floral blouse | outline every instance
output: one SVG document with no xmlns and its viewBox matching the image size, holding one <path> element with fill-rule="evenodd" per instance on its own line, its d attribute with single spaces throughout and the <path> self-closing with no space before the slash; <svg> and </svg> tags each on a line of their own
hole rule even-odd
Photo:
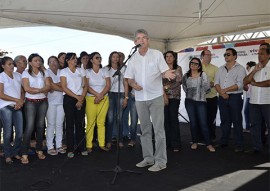
<svg viewBox="0 0 270 191">
<path fill-rule="evenodd" d="M 182 72 L 182 68 L 179 66 L 178 65 L 176 71 L 175 69 L 176 78 L 170 81 L 169 80 L 164 78 L 163 81 L 163 85 L 164 91 L 170 100 L 171 99 L 180 99 L 181 95 L 181 91 L 182 77 L 183 76 Z"/>
</svg>

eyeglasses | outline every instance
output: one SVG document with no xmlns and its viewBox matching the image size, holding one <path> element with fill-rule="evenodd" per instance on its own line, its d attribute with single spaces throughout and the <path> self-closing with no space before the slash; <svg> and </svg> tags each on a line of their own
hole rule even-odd
<svg viewBox="0 0 270 191">
<path fill-rule="evenodd" d="M 194 65 L 198 66 L 200 64 L 195 62 L 190 62 L 190 65 Z"/>
<path fill-rule="evenodd" d="M 225 52 L 224 57 L 228 56 L 228 57 L 234 54 L 226 53 Z"/>
<path fill-rule="evenodd" d="M 98 61 L 98 59 L 102 60 L 102 57 L 97 57 L 99 56 L 95 57 L 95 59 L 97 59 Z"/>
</svg>

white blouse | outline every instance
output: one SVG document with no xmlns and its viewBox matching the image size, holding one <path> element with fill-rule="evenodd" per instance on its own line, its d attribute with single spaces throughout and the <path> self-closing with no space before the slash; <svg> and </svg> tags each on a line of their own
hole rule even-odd
<svg viewBox="0 0 270 191">
<path fill-rule="evenodd" d="M 29 81 L 29 86 L 33 88 L 37 88 L 41 89 L 41 88 L 45 87 L 45 83 L 47 76 L 48 78 L 48 73 L 45 69 L 44 73 L 44 77 L 40 71 L 36 76 L 34 73 L 31 75 L 28 73 L 28 70 L 25 70 L 22 74 L 22 79 L 27 78 Z M 46 98 L 46 95 L 43 93 L 31 94 L 27 92 L 26 91 L 25 96 L 26 98 L 33 99 L 42 99 Z"/>
<path fill-rule="evenodd" d="M 111 87 L 110 92 L 118 92 L 118 83 L 119 83 L 118 81 L 119 75 L 117 75 L 113 77 L 112 77 L 115 73 L 118 70 L 113 69 L 111 66 L 110 70 L 108 66 L 103 67 L 105 68 L 105 69 L 108 73 L 110 77 L 111 83 Z M 124 86 L 123 82 L 124 76 L 126 69 L 126 67 L 122 67 L 124 68 L 121 68 L 121 72 L 120 85 L 120 92 L 124 92 Z"/>
<path fill-rule="evenodd" d="M 78 95 L 82 95 L 83 91 L 84 83 L 83 79 L 85 76 L 85 70 L 80 68 L 76 68 L 75 72 L 73 73 L 68 67 L 63 69 L 62 69 L 60 73 L 60 77 L 66 77 L 67 87 L 69 89 L 75 94 Z M 65 95 L 65 92 L 62 93 Z"/>
<path fill-rule="evenodd" d="M 106 69 L 102 68 L 100 68 L 98 72 L 99 73 L 95 73 L 95 71 L 91 69 L 87 69 L 86 72 L 86 77 L 88 81 L 90 87 L 95 91 L 99 93 L 105 88 L 106 84 L 106 78 L 108 78 L 110 77 Z M 89 93 L 87 93 L 87 96 L 93 96 L 93 94 Z"/>
<path fill-rule="evenodd" d="M 0 83 L 4 84 L 4 94 L 9 95 L 7 96 L 13 97 L 19 99 L 20 99 L 21 95 L 21 74 L 14 72 L 13 73 L 13 78 L 11 78 L 4 72 L 3 71 L 0 75 Z M 1 99 L 0 100 L 0 108 L 6 107 L 8 105 L 15 105 L 16 103 L 12 101 L 8 101 Z"/>
<path fill-rule="evenodd" d="M 48 103 L 51 104 L 63 104 L 63 92 L 61 91 L 55 91 L 51 92 L 48 92 L 48 96 L 47 94 L 48 99 Z M 49 78 L 50 76 L 54 84 L 55 83 L 59 83 L 60 81 L 60 71 L 58 68 L 57 72 L 57 75 L 55 75 L 49 68 L 48 71 Z"/>
</svg>

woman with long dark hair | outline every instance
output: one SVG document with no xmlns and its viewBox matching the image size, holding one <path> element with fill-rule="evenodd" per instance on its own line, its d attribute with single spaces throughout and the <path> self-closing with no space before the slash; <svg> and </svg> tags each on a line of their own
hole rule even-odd
<svg viewBox="0 0 270 191">
<path fill-rule="evenodd" d="M 58 60 L 60 67 L 59 65 L 59 69 L 63 69 L 64 67 L 65 58 L 66 54 L 65 52 L 60 52 L 58 55 Z"/>
<path fill-rule="evenodd" d="M 107 112 L 109 107 L 109 103 L 108 92 L 110 89 L 110 77 L 108 73 L 105 69 L 101 67 L 101 62 L 102 60 L 100 54 L 97 52 L 92 52 L 89 57 L 89 62 L 87 66 L 86 73 L 87 84 L 88 92 L 86 98 L 86 113 L 87 117 L 86 140 L 86 146 L 88 152 L 92 152 L 93 143 L 93 136 L 94 132 L 95 124 L 97 125 L 97 135 L 99 147 L 101 150 L 108 151 L 108 148 L 105 147 L 105 123 Z"/>
<path fill-rule="evenodd" d="M 64 69 L 61 70 L 60 75 L 60 79 L 62 88 L 64 92 L 64 98 L 63 102 L 64 110 L 66 118 L 66 128 L 67 150 L 67 156 L 72 159 L 76 150 L 82 154 L 80 155 L 88 155 L 86 149 L 85 134 L 85 130 L 83 122 L 85 115 L 85 98 L 87 91 L 85 74 L 85 70 L 81 69 L 82 68 L 77 68 L 77 57 L 75 53 L 67 53 L 65 58 Z M 78 146 L 75 148 L 74 146 Z"/>
<path fill-rule="evenodd" d="M 119 75 L 113 76 L 120 66 L 120 57 L 118 52 L 114 51 L 109 56 L 109 62 L 108 64 L 105 68 L 108 73 L 109 73 L 111 84 L 111 88 L 109 92 L 109 108 L 107 116 L 106 137 L 107 144 L 107 148 L 111 148 L 112 139 L 113 135 L 113 128 L 116 121 L 117 117 L 113 117 L 117 115 L 116 114 L 120 116 L 119 125 L 119 133 L 118 137 L 119 141 L 119 147 L 123 147 L 122 133 L 123 129 L 122 122 L 122 116 L 124 108 L 127 106 L 127 102 L 129 98 L 128 95 L 128 85 L 126 80 L 124 80 L 124 74 L 126 69 L 124 66 L 121 70 L 120 76 Z M 118 105 L 117 106 L 118 90 L 118 78 L 120 77 L 120 103 L 121 107 L 119 111 L 117 111 Z"/>
<path fill-rule="evenodd" d="M 168 51 L 164 53 L 164 57 L 167 64 L 171 70 L 175 70 L 176 78 L 172 80 L 167 80 L 169 79 L 163 78 L 164 96 L 164 101 L 165 105 L 164 110 L 164 118 L 165 128 L 166 138 L 167 148 L 171 148 L 174 152 L 178 152 L 180 150 L 181 146 L 180 128 L 179 127 L 178 112 L 180 103 L 182 78 L 183 76 L 181 67 L 177 65 L 177 54 L 172 51 Z"/>
<path fill-rule="evenodd" d="M 211 152 L 215 152 L 214 147 L 210 144 L 210 140 L 208 128 L 207 123 L 207 112 L 206 99 L 205 95 L 210 91 L 210 83 L 206 74 L 202 70 L 202 64 L 200 58 L 192 58 L 189 63 L 189 69 L 187 73 L 183 77 L 182 81 L 183 89 L 186 93 L 185 106 L 189 117 L 192 141 L 191 149 L 196 150 L 198 147 L 198 142 L 197 131 L 200 127 L 207 149 Z"/>
<path fill-rule="evenodd" d="M 45 118 L 48 106 L 47 94 L 50 89 L 50 84 L 49 80 L 48 73 L 42 69 L 42 60 L 40 55 L 36 54 L 31 54 L 28 59 L 29 68 L 22 73 L 22 84 L 25 91 L 25 106 L 26 123 L 26 127 L 23 138 L 22 149 L 22 164 L 29 164 L 28 155 L 28 150 L 30 143 L 32 133 L 36 128 L 36 151 L 38 158 L 42 160 L 45 159 L 45 155 L 43 154 L 42 147 L 43 138 L 45 123 Z"/>
<path fill-rule="evenodd" d="M 23 119 L 21 109 L 24 103 L 24 97 L 23 92 L 21 86 L 21 74 L 13 71 L 14 67 L 13 60 L 9 57 L 5 57 L 1 59 L 0 74 L 0 123 L 3 122 L 3 130 L 4 146 L 3 144 L 4 149 L 5 161 L 8 165 L 12 163 L 12 157 L 19 159 L 21 158 L 19 154 L 22 140 L 23 124 Z M 15 128 L 15 138 L 13 147 L 10 142 L 12 134 L 12 128 L 13 124 Z"/>
</svg>

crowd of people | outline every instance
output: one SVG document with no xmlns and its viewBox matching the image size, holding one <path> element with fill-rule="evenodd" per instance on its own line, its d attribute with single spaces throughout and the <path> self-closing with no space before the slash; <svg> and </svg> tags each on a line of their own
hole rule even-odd
<svg viewBox="0 0 270 191">
<path fill-rule="evenodd" d="M 102 151 L 110 151 L 116 138 L 117 147 L 124 147 L 123 139 L 129 137 L 128 147 L 133 147 L 137 142 L 137 124 L 140 120 L 142 154 L 144 159 L 136 164 L 137 168 L 149 166 L 148 171 L 159 171 L 166 168 L 167 160 L 167 149 L 178 153 L 182 147 L 178 116 L 181 94 L 181 84 L 186 96 L 184 103 L 190 120 L 191 150 L 197 150 L 199 143 L 203 142 L 210 153 L 216 152 L 217 146 L 224 148 L 228 146 L 231 128 L 233 129 L 235 153 L 244 151 L 242 114 L 243 104 L 243 91 L 247 91 L 247 99 L 245 107 L 246 132 L 250 132 L 253 140 L 253 149 L 247 152 L 257 153 L 261 151 L 264 141 L 262 136 L 270 125 L 270 47 L 268 43 L 261 44 L 258 53 L 258 64 L 249 61 L 246 69 L 237 62 L 237 51 L 229 47 L 224 54 L 225 64 L 219 68 L 211 63 L 211 50 L 202 50 L 200 58 L 192 57 L 189 62 L 189 69 L 184 75 L 181 67 L 177 63 L 177 54 L 172 51 L 168 51 L 163 54 L 159 51 L 149 48 L 149 37 L 147 31 L 143 29 L 135 31 L 134 42 L 138 46 L 138 50 L 130 59 L 127 66 L 123 66 L 125 56 L 122 52 L 113 51 L 110 55 L 106 66 L 102 67 L 102 58 L 99 52 L 88 53 L 83 51 L 78 58 L 75 53 L 59 53 L 58 57 L 54 56 L 49 57 L 48 64 L 49 68 L 45 69 L 43 58 L 38 54 L 32 54 L 27 58 L 21 54 L 13 59 L 6 56 L 1 59 L 0 78 L 0 123 L 3 130 L 3 150 L 6 164 L 12 164 L 14 159 L 21 160 L 21 164 L 29 164 L 28 155 L 32 140 L 36 141 L 35 148 L 36 155 L 41 161 L 46 158 L 44 151 L 44 139 L 46 139 L 47 155 L 67 154 L 67 158 L 72 158 L 78 153 L 85 156 L 92 152 L 95 144 Z M 217 142 L 216 129 L 216 118 L 218 107 L 220 112 L 221 139 Z"/>
</svg>

